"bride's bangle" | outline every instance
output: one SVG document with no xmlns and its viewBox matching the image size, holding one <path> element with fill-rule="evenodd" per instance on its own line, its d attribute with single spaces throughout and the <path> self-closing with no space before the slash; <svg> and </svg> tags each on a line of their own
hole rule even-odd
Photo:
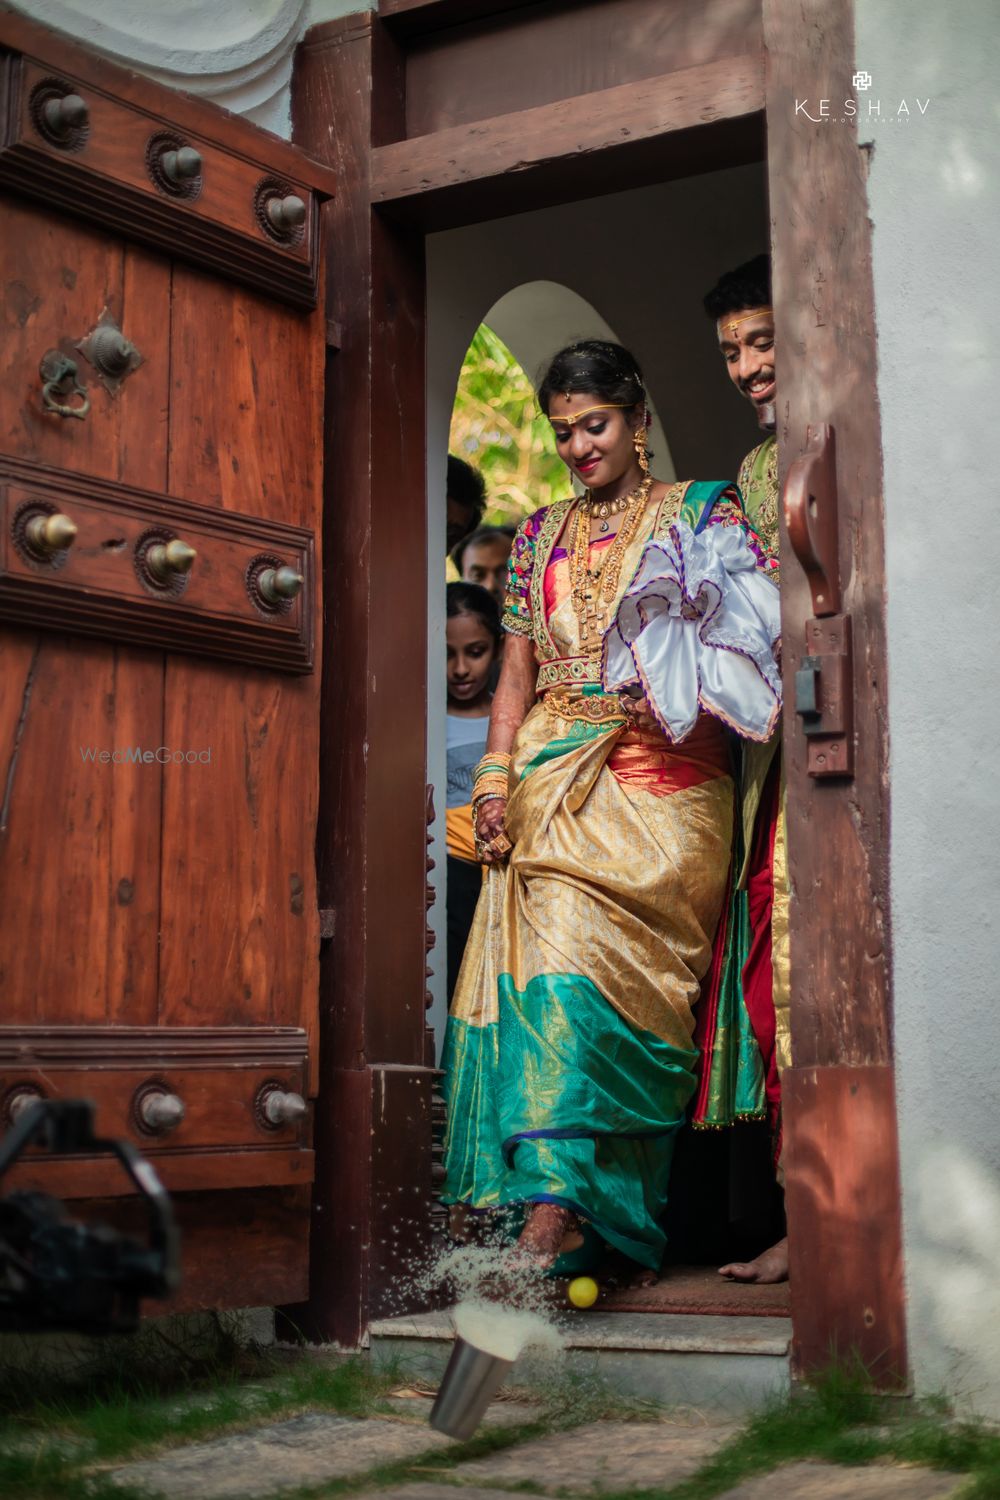
<svg viewBox="0 0 1000 1500">
<path fill-rule="evenodd" d="M 505 792 L 489 791 L 475 796 L 472 801 L 472 810 L 473 820 L 477 817 L 479 807 L 487 801 L 501 801 L 506 803 L 508 799 Z"/>
<path fill-rule="evenodd" d="M 485 753 L 475 767 L 474 776 L 478 776 L 481 772 L 487 768 L 501 770 L 507 770 L 511 764 L 512 758 L 511 753 L 494 751 Z"/>
<path fill-rule="evenodd" d="M 500 776 L 491 770 L 488 774 L 477 777 L 472 785 L 472 802 L 479 796 L 507 796 L 507 771 Z"/>
</svg>

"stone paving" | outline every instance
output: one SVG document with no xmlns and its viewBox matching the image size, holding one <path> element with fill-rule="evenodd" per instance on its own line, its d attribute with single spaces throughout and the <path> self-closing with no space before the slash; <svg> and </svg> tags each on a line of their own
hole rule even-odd
<svg viewBox="0 0 1000 1500">
<path fill-rule="evenodd" d="M 461 1476 L 505 1485 L 531 1481 L 545 1489 L 584 1493 L 594 1490 L 618 1489 L 625 1484 L 636 1489 L 669 1487 L 689 1477 L 738 1429 L 732 1424 L 683 1426 L 667 1422 L 644 1423 L 598 1422 L 570 1431 L 528 1442 L 461 1466 Z"/>
<path fill-rule="evenodd" d="M 309 1412 L 250 1430 L 183 1446 L 113 1471 L 111 1481 L 173 1500 L 256 1500 L 342 1479 L 362 1479 L 367 1472 L 401 1464 L 412 1478 L 400 1484 L 360 1488 L 359 1500 L 459 1500 L 510 1500 L 526 1482 L 548 1495 L 584 1496 L 605 1490 L 668 1489 L 690 1476 L 739 1429 L 733 1422 L 700 1420 L 693 1415 L 638 1422 L 600 1421 L 567 1432 L 526 1440 L 488 1456 L 449 1466 L 442 1461 L 453 1443 L 426 1426 L 430 1403 L 425 1397 L 391 1400 L 391 1415 L 352 1419 L 323 1412 Z M 854 1468 L 806 1462 L 792 1464 L 732 1488 L 720 1500 L 941 1500 L 957 1495 L 966 1477 L 910 1467 L 881 1465 Z M 528 1403 L 500 1401 L 489 1410 L 488 1426 L 513 1426 L 533 1421 L 540 1409 Z"/>
<path fill-rule="evenodd" d="M 967 1482 L 968 1476 L 903 1466 L 879 1466 L 849 1467 L 819 1463 L 802 1462 L 783 1467 L 767 1475 L 757 1477 L 725 1492 L 718 1500 L 943 1500 L 956 1495 Z"/>
<path fill-rule="evenodd" d="M 309 1412 L 280 1422 L 171 1450 L 158 1458 L 126 1465 L 112 1474 L 113 1481 L 178 1500 L 249 1500 L 306 1486 L 362 1474 L 371 1469 L 448 1447 L 452 1441 L 424 1426 L 388 1420 L 346 1418 L 323 1412 Z"/>
</svg>

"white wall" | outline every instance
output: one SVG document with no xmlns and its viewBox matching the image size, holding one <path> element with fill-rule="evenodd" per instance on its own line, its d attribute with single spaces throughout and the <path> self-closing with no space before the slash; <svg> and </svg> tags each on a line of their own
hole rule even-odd
<svg viewBox="0 0 1000 1500">
<path fill-rule="evenodd" d="M 958 0 L 947 8 L 905 0 L 856 0 L 857 66 L 872 74 L 872 96 L 895 109 L 900 99 L 931 99 L 926 115 L 867 128 L 860 137 L 875 142 L 870 179 L 887 538 L 891 776 L 891 876 L 896 1060 L 910 1350 L 919 1390 L 947 1392 L 972 1409 L 1000 1418 L 1000 946 L 996 891 L 1000 880 L 1000 785 L 997 778 L 1000 702 L 997 661 L 1000 626 L 1000 541 L 997 391 L 1000 386 L 1000 279 L 998 275 L 1000 122 L 996 77 L 1000 23 L 995 0 Z"/>
<path fill-rule="evenodd" d="M 427 237 L 428 494 L 429 649 L 428 780 L 437 787 L 433 875 L 438 897 L 429 919 L 437 935 L 430 986 L 436 1000 L 430 1016 L 440 1045 L 445 1015 L 445 861 L 443 827 L 445 774 L 444 493 L 447 442 L 455 387 L 466 350 L 480 322 L 489 320 L 533 379 L 546 356 L 574 337 L 614 335 L 640 358 L 658 421 L 652 431 L 655 473 L 667 477 L 725 478 L 734 475 L 740 458 L 760 438 L 753 414 L 730 386 L 700 299 L 721 273 L 767 246 L 767 215 L 762 168 L 751 166 L 514 216 Z"/>
<path fill-rule="evenodd" d="M 168 0 L 33 0 L 11 0 L 15 8 L 36 20 L 71 35 L 164 84 L 205 97 L 284 137 L 290 135 L 290 85 L 294 47 L 309 26 L 349 13 L 375 8 L 376 0 Z"/>
</svg>

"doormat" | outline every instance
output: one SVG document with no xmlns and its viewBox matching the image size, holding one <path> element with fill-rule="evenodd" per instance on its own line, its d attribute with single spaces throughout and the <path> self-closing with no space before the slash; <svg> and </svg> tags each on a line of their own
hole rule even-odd
<svg viewBox="0 0 1000 1500">
<path fill-rule="evenodd" d="M 664 1269 L 662 1278 L 656 1285 L 646 1288 L 626 1288 L 603 1291 L 598 1307 L 601 1311 L 616 1312 L 713 1315 L 790 1317 L 790 1295 L 788 1282 L 771 1285 L 759 1285 L 733 1282 L 720 1277 L 715 1267 L 693 1267 L 671 1266 Z"/>
</svg>

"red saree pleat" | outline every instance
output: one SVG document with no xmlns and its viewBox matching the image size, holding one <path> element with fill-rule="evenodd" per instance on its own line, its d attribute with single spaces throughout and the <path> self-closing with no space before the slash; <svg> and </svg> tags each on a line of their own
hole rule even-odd
<svg viewBox="0 0 1000 1500">
<path fill-rule="evenodd" d="M 767 776 L 756 823 L 754 842 L 748 871 L 747 888 L 751 937 L 750 951 L 744 965 L 742 979 L 744 1001 L 764 1064 L 768 1120 L 776 1132 L 779 1128 L 781 1095 L 775 1044 L 776 1033 L 773 988 L 771 925 L 774 891 L 774 845 L 780 802 L 780 755 L 776 755 Z"/>
</svg>

